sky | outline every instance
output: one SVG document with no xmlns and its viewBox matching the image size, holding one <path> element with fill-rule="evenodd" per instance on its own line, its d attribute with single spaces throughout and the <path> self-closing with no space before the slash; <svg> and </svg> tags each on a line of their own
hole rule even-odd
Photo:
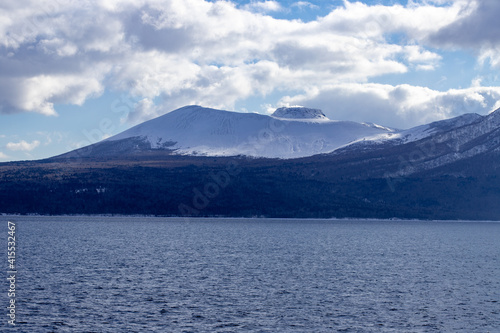
<svg viewBox="0 0 500 333">
<path fill-rule="evenodd" d="M 338 0 L 280 1 L 134 0 L 3 0 L 0 4 L 0 162 L 46 158 L 97 142 L 145 121 L 186 105 L 196 105 L 240 112 L 272 113 L 277 107 L 297 105 L 321 109 L 330 119 L 369 122 L 403 129 L 472 112 L 485 115 L 500 107 L 500 9 L 499 0 L 390 0 L 342 1 Z"/>
</svg>

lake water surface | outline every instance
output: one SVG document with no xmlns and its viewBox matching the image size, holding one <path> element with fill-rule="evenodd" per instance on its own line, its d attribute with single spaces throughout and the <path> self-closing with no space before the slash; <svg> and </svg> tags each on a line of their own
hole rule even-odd
<svg viewBox="0 0 500 333">
<path fill-rule="evenodd" d="M 500 223 L 476 222 L 364 221 L 248 219 L 182 219 L 135 217 L 0 217 L 3 243 L 7 243 L 7 220 L 17 222 L 17 319 L 16 332 L 500 332 Z M 7 281 L 1 283 L 4 309 L 7 305 Z M 5 310 L 0 328 L 10 331 Z"/>
</svg>

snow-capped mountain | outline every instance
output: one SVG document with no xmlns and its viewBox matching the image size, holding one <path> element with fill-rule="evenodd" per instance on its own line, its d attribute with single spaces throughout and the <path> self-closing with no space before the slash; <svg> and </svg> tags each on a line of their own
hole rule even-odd
<svg viewBox="0 0 500 333">
<path fill-rule="evenodd" d="M 405 166 L 398 171 L 398 175 L 410 174 L 427 170 L 435 169 L 453 163 L 470 159 L 480 155 L 485 155 L 492 154 L 496 156 L 500 153 L 500 109 L 486 116 L 474 115 L 465 115 L 450 120 L 442 124 L 444 129 L 434 132 L 429 136 L 419 141 L 419 145 L 428 147 L 425 151 L 426 156 L 412 166 L 412 165 Z M 498 163 L 500 161 L 495 158 Z M 436 127 L 434 122 L 433 126 Z"/>
<path fill-rule="evenodd" d="M 113 137 L 81 149 L 40 161 L 0 163 L 0 174 L 6 181 L 0 183 L 0 211 L 15 213 L 83 214 L 148 214 L 196 216 L 343 217 L 353 217 L 500 220 L 500 109 L 486 116 L 470 114 L 401 131 L 373 124 L 362 124 L 324 119 L 319 112 L 304 109 L 282 110 L 276 115 L 245 114 L 190 106 L 172 112 L 139 125 Z M 274 157 L 306 157 L 298 158 L 248 158 L 240 155 Z"/>
<path fill-rule="evenodd" d="M 359 123 L 348 121 L 329 120 L 321 110 L 302 107 L 279 108 L 271 116 L 254 113 L 241 113 L 194 106 L 186 106 L 145 122 L 98 143 L 60 156 L 60 157 L 111 156 L 122 156 L 146 152 L 159 152 L 173 155 L 196 156 L 242 156 L 286 159 L 307 157 L 320 154 L 341 154 L 345 151 L 364 151 L 374 148 L 381 150 L 389 147 L 410 145 L 416 142 L 426 142 L 433 147 L 437 143 L 445 143 L 446 149 L 434 150 L 435 156 L 426 156 L 426 164 L 419 167 L 414 163 L 409 170 L 400 170 L 397 172 L 410 173 L 423 169 L 428 169 L 482 152 L 486 148 L 475 145 L 463 152 L 469 142 L 479 142 L 479 137 L 498 131 L 500 114 L 498 110 L 487 116 L 467 114 L 450 119 L 439 121 L 405 130 L 398 130 L 371 123 Z M 497 139 L 484 143 L 490 145 L 495 143 Z"/>
<path fill-rule="evenodd" d="M 199 106 L 186 106 L 136 126 L 104 141 L 109 143 L 127 140 L 137 145 L 151 149 L 170 149 L 174 154 L 189 155 L 218 156 L 228 156 L 243 155 L 256 157 L 279 158 L 296 158 L 331 152 L 338 148 L 363 139 L 393 132 L 391 129 L 371 124 L 363 124 L 347 121 L 336 121 L 330 120 L 323 114 L 321 110 L 298 107 L 286 108 L 280 108 L 271 116 L 252 113 L 240 113 L 206 108 Z"/>
<path fill-rule="evenodd" d="M 383 134 L 353 143 L 333 153 L 338 156 L 355 156 L 357 159 L 359 154 L 368 152 L 371 156 L 365 156 L 365 168 L 371 176 L 400 177 L 435 170 L 439 174 L 473 174 L 484 159 L 494 161 L 493 165 L 483 165 L 483 169 L 495 170 L 500 168 L 500 161 L 498 157 L 500 153 L 500 108 L 486 116 L 474 114 L 466 114 L 454 118 L 416 127 L 408 130 L 392 133 Z M 450 166 L 458 163 L 462 165 L 455 171 L 451 172 Z M 464 167 L 464 165 L 476 165 L 473 167 Z M 377 163 L 379 167 L 374 167 Z"/>
<path fill-rule="evenodd" d="M 367 139 L 371 141 L 384 143 L 389 141 L 393 144 L 404 144 L 420 140 L 430 136 L 479 122 L 483 120 L 483 116 L 473 113 L 466 114 L 449 119 L 438 121 L 432 123 L 414 127 L 406 130 L 395 131 L 391 131 Z"/>
</svg>

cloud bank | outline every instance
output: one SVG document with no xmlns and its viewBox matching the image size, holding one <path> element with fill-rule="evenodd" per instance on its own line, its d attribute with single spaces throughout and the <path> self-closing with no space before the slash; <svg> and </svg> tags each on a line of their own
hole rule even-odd
<svg viewBox="0 0 500 333">
<path fill-rule="evenodd" d="M 281 101 L 282 105 L 308 105 L 312 107 L 321 108 L 330 119 L 349 119 L 360 122 L 364 121 L 377 123 L 398 128 L 408 128 L 420 123 L 427 123 L 457 116 L 466 113 L 484 113 L 484 110 L 492 110 L 500 108 L 500 88 L 477 87 L 458 90 L 454 89 L 443 92 L 435 91 L 425 87 L 417 87 L 404 84 L 396 86 L 377 84 L 343 84 L 329 87 L 319 90 L 312 90 L 303 95 L 290 96 L 284 97 Z M 356 112 L 352 112 L 354 104 Z"/>
<path fill-rule="evenodd" d="M 36 148 L 41 144 L 38 140 L 32 141 L 34 142 L 29 143 L 23 140 L 19 141 L 21 142 L 14 143 L 16 142 L 11 142 L 7 143 L 6 148 L 12 151 L 31 151 Z"/>
<path fill-rule="evenodd" d="M 500 62 L 499 38 L 492 26 L 499 27 L 493 13 L 499 10 L 497 1 L 446 1 L 438 6 L 436 1 L 411 2 L 408 6 L 372 6 L 346 1 L 327 15 L 310 22 L 276 19 L 267 14 L 285 9 L 277 1 L 254 1 L 242 6 L 226 1 L 182 0 L 119 0 L 74 2 L 69 0 L 43 1 L 2 1 L 0 11 L 0 113 L 34 112 L 49 116 L 57 115 L 53 105 L 62 104 L 82 105 L 87 99 L 99 96 L 108 90 L 130 94 L 140 101 L 129 115 L 129 121 L 137 123 L 186 104 L 197 104 L 219 108 L 232 109 L 236 103 L 255 97 L 280 92 L 285 96 L 279 103 L 319 104 L 327 113 L 330 109 L 340 118 L 349 119 L 367 117 L 378 122 L 400 120 L 399 126 L 408 126 L 466 111 L 488 112 L 499 95 L 497 88 L 481 88 L 442 92 L 407 85 L 393 86 L 371 84 L 369 79 L 388 74 L 401 74 L 410 71 L 431 71 L 440 65 L 441 57 L 435 50 L 436 45 L 451 48 L 479 48 L 479 58 L 498 66 Z M 403 34 L 407 42 L 390 42 L 390 34 Z M 481 29 L 471 29 L 476 23 L 484 27 L 490 24 L 490 33 L 484 34 Z M 315 6 L 300 0 L 293 5 L 298 9 Z M 466 32 L 466 38 L 461 39 L 456 31 Z M 481 39 L 474 38 L 481 33 Z"/>
</svg>

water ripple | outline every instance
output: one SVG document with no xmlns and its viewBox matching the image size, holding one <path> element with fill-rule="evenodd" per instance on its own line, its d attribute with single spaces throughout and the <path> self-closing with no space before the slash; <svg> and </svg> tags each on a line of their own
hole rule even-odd
<svg viewBox="0 0 500 333">
<path fill-rule="evenodd" d="M 16 217 L 19 226 L 18 291 L 18 332 L 369 332 L 500 332 L 500 223 L 435 223 L 421 222 L 241 220 L 182 220 L 159 218 L 101 217 Z"/>
</svg>

